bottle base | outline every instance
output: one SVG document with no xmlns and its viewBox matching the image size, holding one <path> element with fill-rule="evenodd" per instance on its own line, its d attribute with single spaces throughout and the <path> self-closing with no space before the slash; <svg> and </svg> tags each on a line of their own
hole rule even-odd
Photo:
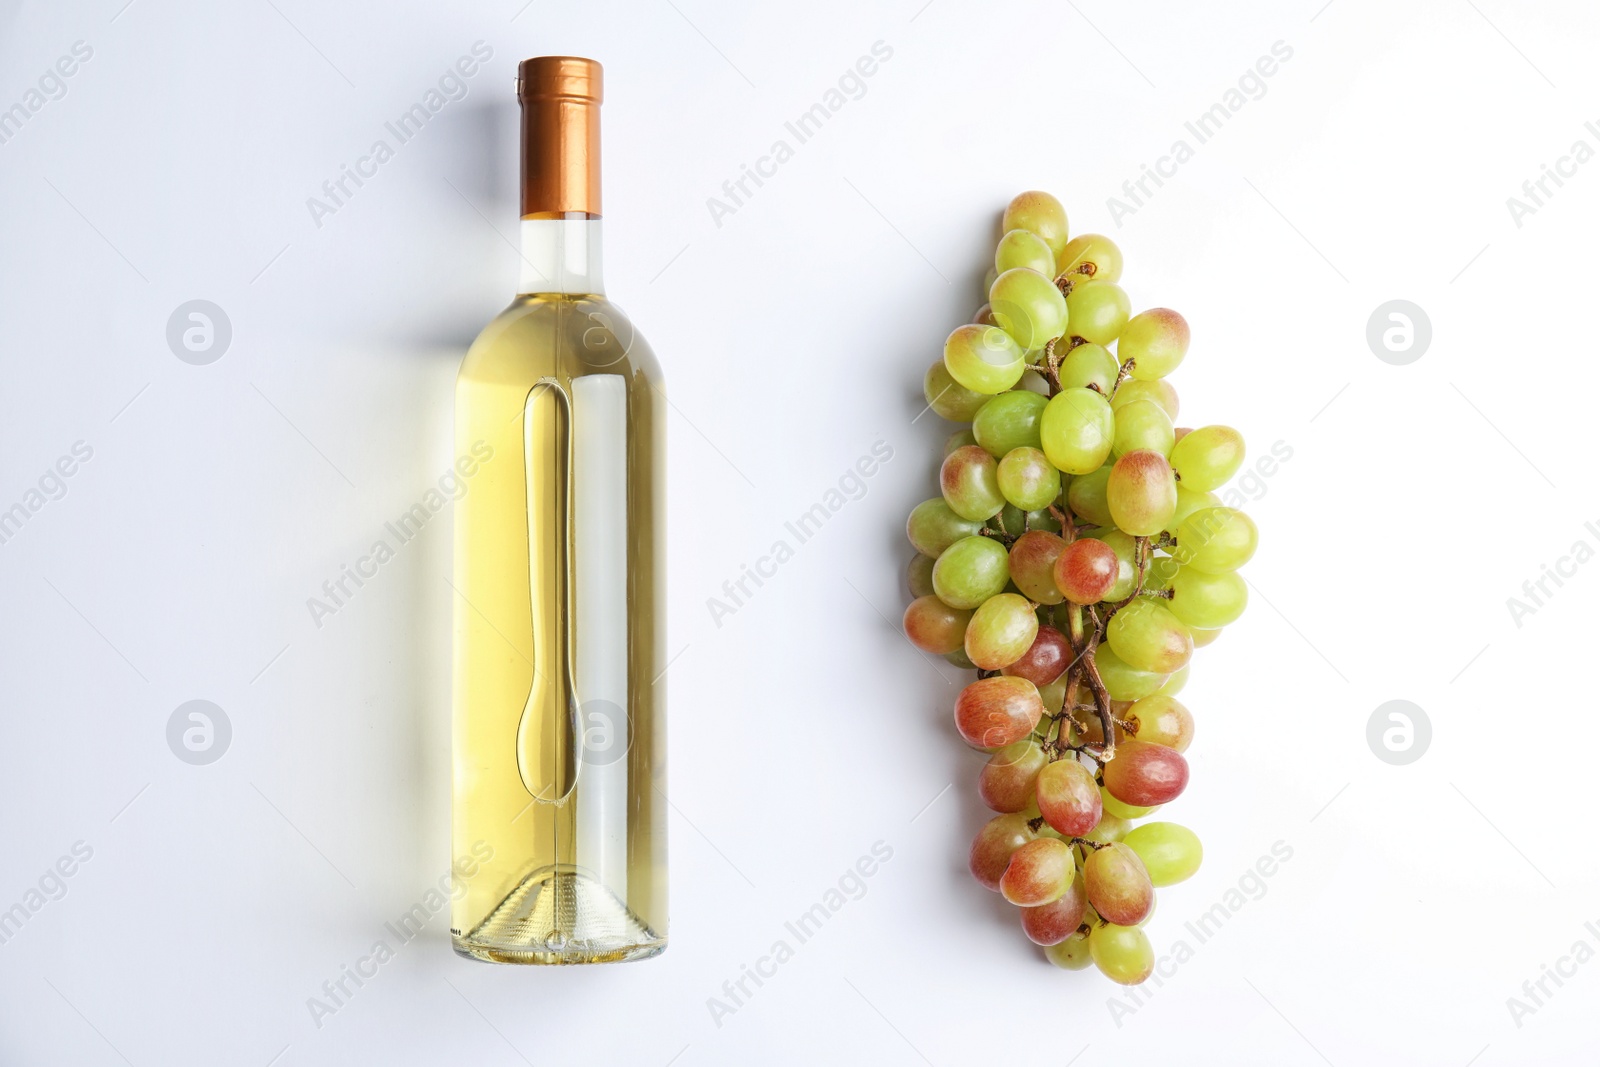
<svg viewBox="0 0 1600 1067">
<path fill-rule="evenodd" d="M 566 864 L 537 870 L 528 876 L 470 932 L 452 937 L 454 952 L 464 957 L 491 963 L 554 965 L 617 962 L 651 958 L 666 949 L 667 937 L 655 933 L 603 884 L 584 871 Z"/>
</svg>

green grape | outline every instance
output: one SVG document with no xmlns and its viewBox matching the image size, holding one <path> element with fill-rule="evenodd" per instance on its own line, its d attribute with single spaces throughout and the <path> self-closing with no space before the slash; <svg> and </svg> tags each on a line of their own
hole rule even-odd
<svg viewBox="0 0 1600 1067">
<path fill-rule="evenodd" d="M 1217 425 L 1198 428 L 1187 433 L 1173 448 L 1171 454 L 1174 468 L 1185 485 L 1194 490 L 1207 491 L 1219 488 L 1237 472 L 1245 457 L 1245 444 L 1241 434 L 1230 427 Z"/>
<path fill-rule="evenodd" d="M 1154 903 L 1154 892 L 1150 877 L 1140 856 L 1124 843 L 1118 842 L 1089 853 L 1083 865 L 1083 880 L 1088 901 L 1104 921 L 1124 926 L 1136 926 L 1147 918 Z"/>
<path fill-rule="evenodd" d="M 1098 469 L 1109 456 L 1114 433 L 1114 422 L 1110 405 L 1102 396 L 1086 388 L 1064 389 L 1048 402 L 1040 422 L 1041 446 L 1051 463 L 1066 474 L 1087 475 Z"/>
<path fill-rule="evenodd" d="M 1169 602 L 1170 610 L 1184 624 L 1209 629 L 1216 629 L 1235 621 L 1245 609 L 1248 598 L 1247 585 L 1236 573 L 1208 574 L 1183 565 L 1172 580 L 1172 597 Z"/>
<path fill-rule="evenodd" d="M 955 382 L 971 392 L 981 394 L 996 394 L 1006 391 L 1018 382 L 1026 365 L 1024 352 L 1006 331 L 996 326 L 965 324 L 956 328 L 947 338 L 944 351 L 944 366 Z"/>
<path fill-rule="evenodd" d="M 998 459 L 1017 447 L 1040 447 L 1040 421 L 1048 400 L 1035 392 L 1024 390 L 1013 390 L 1001 393 L 987 400 L 973 418 L 973 431 L 976 441 Z"/>
<path fill-rule="evenodd" d="M 986 302 L 977 309 L 970 321 L 975 324 L 982 325 L 994 325 L 992 310 L 989 304 Z M 985 292 L 987 292 L 987 285 L 985 285 Z"/>
<path fill-rule="evenodd" d="M 979 792 L 982 799 L 993 810 L 1005 813 L 1023 811 L 1033 798 L 1036 778 L 1049 760 L 1037 741 L 1029 737 L 997 750 L 990 758 L 980 773 Z"/>
<path fill-rule="evenodd" d="M 1105 812 L 1096 827 L 1087 834 L 1081 835 L 1085 840 L 1103 844 L 1107 844 L 1122 840 L 1132 825 L 1127 820 Z"/>
<path fill-rule="evenodd" d="M 1124 838 L 1124 846 L 1135 852 L 1143 863 L 1154 886 L 1159 888 L 1177 884 L 1192 876 L 1200 867 L 1203 856 L 1202 846 L 1197 834 L 1185 827 L 1175 823 L 1157 821 L 1137 827 Z"/>
<path fill-rule="evenodd" d="M 914 547 L 923 555 L 936 559 L 960 539 L 978 534 L 982 527 L 982 522 L 965 520 L 951 510 L 942 498 L 935 498 L 923 502 L 913 509 L 907 521 L 907 536 Z"/>
<path fill-rule="evenodd" d="M 1116 817 L 1126 820 L 1132 820 L 1142 818 L 1158 809 L 1160 805 L 1146 806 L 1136 806 L 1126 804 L 1112 795 L 1101 786 L 1100 790 L 1103 810 Z"/>
<path fill-rule="evenodd" d="M 1136 670 L 1125 662 L 1107 645 L 1102 644 L 1095 651 L 1095 662 L 1109 696 L 1114 700 L 1135 701 L 1156 692 L 1167 679 L 1167 674 Z"/>
<path fill-rule="evenodd" d="M 1069 240 L 1067 213 L 1059 200 L 1048 192 L 1028 191 L 1017 195 L 1007 205 L 1002 218 L 1002 230 L 1008 232 L 1014 229 L 1024 229 L 1040 237 L 1058 257 Z"/>
<path fill-rule="evenodd" d="M 972 670 L 976 669 L 974 664 L 968 659 L 963 648 L 945 654 L 943 657 L 946 661 L 963 670 Z"/>
<path fill-rule="evenodd" d="M 962 429 L 954 432 L 946 438 L 943 448 L 943 456 L 947 457 L 953 452 L 962 447 L 976 444 L 976 439 L 971 429 Z"/>
<path fill-rule="evenodd" d="M 1064 673 L 1057 680 L 1046 685 L 1037 687 L 1046 713 L 1053 715 L 1058 714 L 1063 710 L 1067 683 L 1067 679 Z"/>
<path fill-rule="evenodd" d="M 1106 487 L 1111 471 L 1109 464 L 1088 473 L 1072 479 L 1067 492 L 1067 502 L 1072 511 L 1085 520 L 1097 526 L 1111 526 L 1113 522 L 1106 498 Z"/>
<path fill-rule="evenodd" d="M 1044 948 L 1044 953 L 1049 962 L 1062 969 L 1076 971 L 1083 970 L 1093 965 L 1089 934 L 1080 932 L 1069 936 L 1064 940 Z"/>
<path fill-rule="evenodd" d="M 1131 735 L 1139 740 L 1164 745 L 1181 753 L 1187 749 L 1192 741 L 1195 727 L 1193 716 L 1184 705 L 1172 696 L 1158 692 L 1133 703 L 1120 717 L 1135 724 Z"/>
<path fill-rule="evenodd" d="M 1165 456 L 1151 450 L 1136 450 L 1125 454 L 1116 460 L 1107 483 L 1107 502 L 1116 525 L 1125 532 L 1138 536 L 1149 536 L 1159 533 L 1170 518 L 1176 506 L 1176 485 L 1171 468 Z"/>
<path fill-rule="evenodd" d="M 1014 268 L 1000 274 L 989 291 L 989 300 L 996 323 L 1023 349 L 1031 352 L 1043 348 L 1048 341 L 1065 334 L 1068 322 L 1067 301 L 1048 276 L 1027 268 Z"/>
<path fill-rule="evenodd" d="M 1115 282 L 1120 280 L 1123 267 L 1123 258 L 1119 248 L 1110 238 L 1097 234 L 1083 234 L 1069 240 L 1059 253 L 1056 262 L 1056 274 L 1083 275 L 1098 281 Z"/>
<path fill-rule="evenodd" d="M 994 264 L 997 274 L 1016 268 L 1029 268 L 1051 277 L 1055 275 L 1055 257 L 1051 248 L 1041 237 L 1025 229 L 1014 229 L 1004 234 L 997 247 Z"/>
<path fill-rule="evenodd" d="M 932 573 L 934 559 L 919 552 L 910 561 L 907 571 L 907 579 L 908 587 L 913 598 L 933 594 Z"/>
<path fill-rule="evenodd" d="M 1175 438 L 1171 420 L 1164 409 L 1152 401 L 1140 400 L 1113 408 L 1115 423 L 1112 454 L 1119 457 L 1131 451 L 1148 450 L 1166 456 L 1172 451 Z"/>
<path fill-rule="evenodd" d="M 942 656 L 962 647 L 969 622 L 974 616 L 974 612 L 949 608 L 936 595 L 920 596 L 908 606 L 903 618 L 903 628 L 909 640 L 917 647 L 929 653 Z"/>
<path fill-rule="evenodd" d="M 1175 536 L 1183 521 L 1196 511 L 1219 505 L 1220 501 L 1213 493 L 1196 491 L 1180 481 L 1177 486 L 1177 501 L 1172 519 L 1167 524 L 1164 529 Z"/>
<path fill-rule="evenodd" d="M 1019 536 L 1028 531 L 1033 530 L 1060 533 L 1060 524 L 1047 510 L 1029 511 L 1025 512 L 1008 503 L 1000 514 L 1000 526 L 1003 532 L 1012 536 Z"/>
<path fill-rule="evenodd" d="M 1186 666 L 1173 674 L 1160 686 L 1155 695 L 1174 697 L 1184 688 L 1189 677 L 1190 667 Z"/>
<path fill-rule="evenodd" d="M 1147 563 L 1142 593 L 1147 596 L 1162 594 L 1170 588 L 1172 580 L 1180 566 L 1178 561 L 1169 556 L 1158 554 L 1153 555 Z"/>
<path fill-rule="evenodd" d="M 1108 923 L 1094 928 L 1089 936 L 1091 956 L 1095 964 L 1105 976 L 1120 984 L 1136 985 L 1146 980 L 1154 970 L 1155 958 L 1153 949 L 1145 932 L 1137 927 L 1125 927 Z"/>
<path fill-rule="evenodd" d="M 931 365 L 924 378 L 924 394 L 927 404 L 940 416 L 950 421 L 965 422 L 971 421 L 989 398 L 984 394 L 974 392 L 957 383 L 941 360 Z"/>
<path fill-rule="evenodd" d="M 1087 342 L 1073 347 L 1060 362 L 1058 369 L 1058 378 L 1062 388 L 1086 388 L 1092 385 L 1104 396 L 1110 396 L 1117 380 L 1120 368 L 1115 356 L 1101 345 Z"/>
<path fill-rule="evenodd" d="M 1188 663 L 1193 651 L 1192 638 L 1187 628 L 1168 610 L 1157 601 L 1140 598 L 1115 613 L 1107 626 L 1106 641 L 1117 656 L 1134 669 L 1153 673 L 1170 674 Z M 968 649 L 971 656 L 971 644 L 969 636 Z"/>
<path fill-rule="evenodd" d="M 1193 512 L 1179 527 L 1174 555 L 1184 565 L 1205 573 L 1218 574 L 1237 570 L 1252 557 L 1257 548 L 1258 534 L 1255 524 L 1244 512 L 1229 507 L 1212 507 Z"/>
<path fill-rule="evenodd" d="M 1013 852 L 1006 869 L 1000 880 L 1000 890 L 1005 899 L 1018 906 L 1037 907 L 1056 901 L 1069 889 L 1076 871 L 1071 847 L 1061 840 L 1051 837 L 1042 837 L 1024 844 Z"/>
<path fill-rule="evenodd" d="M 1111 401 L 1114 411 L 1119 411 L 1124 405 L 1143 400 L 1155 402 L 1165 410 L 1171 420 L 1177 420 L 1179 408 L 1178 394 L 1173 386 L 1165 379 L 1145 381 L 1130 377 L 1118 387 Z"/>
<path fill-rule="evenodd" d="M 991 597 L 976 609 L 965 626 L 964 647 L 968 657 L 980 670 L 999 670 L 1015 662 L 1028 651 L 1038 633 L 1039 623 L 1033 607 L 1027 599 L 1015 593 L 1003 593 Z"/>
<path fill-rule="evenodd" d="M 1065 299 L 1067 318 L 1072 334 L 1095 344 L 1106 345 L 1116 341 L 1129 320 L 1131 304 L 1126 293 L 1115 282 L 1096 280 L 1077 281 Z"/>
<path fill-rule="evenodd" d="M 1118 341 L 1119 358 L 1125 363 L 1133 359 L 1132 378 L 1148 381 L 1164 377 L 1177 368 L 1185 356 L 1190 340 L 1189 326 L 1180 314 L 1169 309 L 1158 308 L 1145 311 L 1128 320 Z"/>
<path fill-rule="evenodd" d="M 1006 549 L 998 542 L 986 536 L 969 536 L 956 541 L 938 557 L 932 574 L 936 595 L 947 604 L 957 609 L 976 609 L 985 601 L 1003 591 L 1009 578 Z"/>
<path fill-rule="evenodd" d="M 981 522 L 998 514 L 1006 502 L 999 488 L 996 460 L 986 450 L 976 445 L 957 449 L 944 459 L 940 472 L 940 482 L 943 498 L 952 511 L 964 519 Z"/>
<path fill-rule="evenodd" d="M 1223 632 L 1223 628 L 1209 629 L 1190 627 L 1190 631 L 1194 641 L 1194 648 L 1206 647 L 1217 640 Z"/>
<path fill-rule="evenodd" d="M 1007 502 L 1026 511 L 1045 509 L 1056 500 L 1061 491 L 1061 475 L 1039 448 L 1023 446 L 1011 450 L 999 461 L 997 472 L 999 490 Z"/>
</svg>

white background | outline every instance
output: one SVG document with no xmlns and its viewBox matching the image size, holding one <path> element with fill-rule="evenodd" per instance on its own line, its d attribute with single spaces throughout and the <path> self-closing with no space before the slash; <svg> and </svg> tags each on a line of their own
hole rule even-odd
<svg viewBox="0 0 1600 1067">
<path fill-rule="evenodd" d="M 1595 164 L 1516 225 L 1505 202 L 1597 119 L 1599 12 L 1576 2 L 1314 0 L 1225 4 L 732 2 L 353 4 L 94 0 L 0 5 L 0 108 L 14 104 L 78 40 L 94 55 L 0 152 L 0 510 L 18 502 L 78 440 L 94 455 L 0 552 L 0 910 L 20 901 L 77 841 L 94 853 L 0 950 L 0 1063 L 298 1065 L 365 1063 L 1032 1063 L 1503 1064 L 1594 1062 L 1597 962 L 1516 1020 L 1506 1002 L 1581 941 L 1600 948 L 1592 690 L 1594 566 L 1584 566 L 1518 627 L 1505 604 L 1600 519 L 1593 479 Z M 945 424 L 921 412 L 920 379 L 948 330 L 973 312 L 1003 202 L 1030 186 L 1054 190 L 1080 230 L 1114 235 L 1134 305 L 1181 309 L 1196 339 L 1176 379 L 1186 425 L 1229 422 L 1263 455 L 1278 440 L 1294 451 L 1249 507 L 1263 530 L 1250 612 L 1198 658 L 1185 698 L 1199 722 L 1190 790 L 1163 813 L 1200 831 L 1208 853 L 1198 876 L 1161 894 L 1152 940 L 1194 951 L 1139 1008 L 1097 974 L 1050 968 L 1000 901 L 965 874 L 966 843 L 986 816 L 949 712 L 961 676 L 901 638 L 905 512 L 928 495 Z M 449 523 L 440 517 L 320 628 L 305 603 L 425 493 L 450 463 L 451 383 L 461 352 L 516 284 L 514 63 L 543 52 L 591 55 L 604 62 L 608 287 L 661 353 L 671 391 L 671 949 L 647 964 L 558 971 L 484 967 L 450 954 L 443 915 L 319 1027 L 306 1005 L 442 875 L 448 860 Z M 305 204 L 480 39 L 494 55 L 455 102 L 319 228 Z M 895 457 L 735 614 L 715 625 L 707 604 L 881 438 Z M 719 227 L 706 204 L 880 40 L 894 51 L 865 89 Z M 879 840 L 894 858 L 720 1026 L 708 1005 Z M 1400 297 L 1426 309 L 1434 340 L 1411 366 L 1381 363 L 1364 339 L 1373 308 Z M 232 346 L 208 367 L 181 363 L 164 340 L 168 315 L 196 297 L 226 309 Z M 1434 739 L 1417 763 L 1390 767 L 1368 750 L 1368 716 L 1395 697 L 1426 709 Z M 222 760 L 191 767 L 168 750 L 166 720 L 192 698 L 222 706 L 234 733 Z M 1209 144 L 1184 130 L 1280 40 L 1294 53 Z M 1293 855 L 1204 945 L 1185 931 L 1281 840 Z M 1119 226 L 1107 202 L 1182 137 L 1196 155 Z"/>
</svg>

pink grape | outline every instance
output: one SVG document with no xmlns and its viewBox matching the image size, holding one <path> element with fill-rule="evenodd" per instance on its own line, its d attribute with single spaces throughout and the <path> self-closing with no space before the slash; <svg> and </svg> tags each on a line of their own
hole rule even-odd
<svg viewBox="0 0 1600 1067">
<path fill-rule="evenodd" d="M 1182 793 L 1188 782 L 1189 770 L 1185 758 L 1174 749 L 1150 742 L 1130 740 L 1116 746 L 1114 759 L 1105 766 L 1103 777 L 1107 790 L 1123 803 L 1138 807 L 1147 807 L 1167 803 Z"/>
<path fill-rule="evenodd" d="M 1061 897 L 1051 903 L 1021 909 L 1021 923 L 1026 936 L 1037 945 L 1046 946 L 1059 944 L 1078 931 L 1083 922 L 1087 909 L 1087 898 L 1083 880 L 1076 876 Z"/>
<path fill-rule="evenodd" d="M 1009 570 L 1011 579 L 1025 596 L 1037 603 L 1052 605 L 1062 603 L 1062 596 L 1055 579 L 1055 569 L 1058 558 L 1068 546 L 1066 542 L 1057 534 L 1042 530 L 1030 530 L 1021 535 L 1012 545 L 1009 555 Z"/>
<path fill-rule="evenodd" d="M 1107 483 L 1107 502 L 1116 525 L 1126 533 L 1138 536 L 1152 536 L 1160 532 L 1171 518 L 1177 506 L 1177 484 L 1167 458 L 1158 452 L 1146 449 L 1138 449 L 1123 454 L 1114 464 Z"/>
<path fill-rule="evenodd" d="M 1115 550 L 1106 542 L 1093 538 L 1081 538 L 1065 546 L 1055 563 L 1054 576 L 1055 585 L 1066 600 L 1078 605 L 1096 604 L 1107 596 L 1115 584 L 1119 574 L 1119 561 Z"/>
<path fill-rule="evenodd" d="M 1076 868 L 1070 845 L 1054 837 L 1039 837 L 1022 845 L 1014 851 L 1000 880 L 1000 892 L 1009 902 L 1021 906 L 1038 906 L 1048 904 L 1060 898 L 1070 887 Z"/>
<path fill-rule="evenodd" d="M 976 835 L 969 851 L 969 868 L 975 879 L 990 890 L 999 891 L 1002 878 L 1015 851 L 1023 845 L 1035 839 L 1036 835 L 1029 827 L 1027 817 L 1020 814 L 1002 814 L 988 821 Z"/>
<path fill-rule="evenodd" d="M 1136 852 L 1125 844 L 1118 842 L 1090 852 L 1083 866 L 1083 878 L 1088 901 L 1104 920 L 1123 926 L 1136 926 L 1148 916 L 1154 902 L 1154 891 L 1146 868 Z"/>
<path fill-rule="evenodd" d="M 1031 681 L 1017 677 L 993 676 L 970 683 L 958 696 L 955 705 L 955 719 L 958 732 L 967 743 L 975 747 L 987 749 L 1000 748 L 1027 737 L 1037 725 L 1043 714 L 1043 705 L 1037 689 Z"/>
<path fill-rule="evenodd" d="M 1047 762 L 1047 757 L 1038 743 L 1030 738 L 1025 738 L 995 752 L 989 759 L 979 776 L 979 793 L 984 802 L 993 810 L 1005 813 L 1021 812 L 1029 806 L 1034 797 L 1036 777 Z"/>
<path fill-rule="evenodd" d="M 916 647 L 935 655 L 944 655 L 963 647 L 963 639 L 973 612 L 950 608 L 932 594 L 916 598 L 907 608 L 903 620 L 904 632 Z"/>
<path fill-rule="evenodd" d="M 1036 785 L 1036 796 L 1040 813 L 1051 827 L 1067 837 L 1080 837 L 1092 831 L 1102 817 L 1102 803 L 1098 787 L 1092 774 L 1077 760 L 1069 758 L 1052 761 L 1039 773 Z"/>
</svg>

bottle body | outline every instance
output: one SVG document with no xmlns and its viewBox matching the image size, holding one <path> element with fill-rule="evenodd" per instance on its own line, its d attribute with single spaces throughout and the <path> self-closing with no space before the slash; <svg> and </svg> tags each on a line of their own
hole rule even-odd
<svg viewBox="0 0 1600 1067">
<path fill-rule="evenodd" d="M 459 954 L 496 962 L 567 963 L 636 959 L 658 954 L 666 945 L 664 526 L 665 403 L 656 359 L 621 311 L 596 292 L 524 292 L 483 331 L 463 361 L 456 392 L 456 454 L 476 459 L 476 473 L 455 505 L 453 854 L 458 860 L 458 892 L 452 903 L 452 939 Z"/>
</svg>

